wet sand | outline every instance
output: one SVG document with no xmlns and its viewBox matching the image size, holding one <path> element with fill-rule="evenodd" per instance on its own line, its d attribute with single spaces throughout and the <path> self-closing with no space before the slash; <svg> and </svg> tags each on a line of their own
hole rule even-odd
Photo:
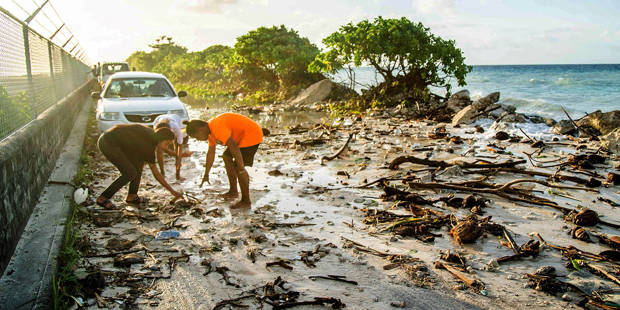
<svg viewBox="0 0 620 310">
<path fill-rule="evenodd" d="M 91 218 L 115 219 L 110 228 L 85 223 L 80 230 L 91 239 L 91 256 L 117 252 L 119 248 L 106 248 L 111 239 L 129 240 L 131 245 L 126 251 L 148 248 L 135 253 L 145 260 L 127 267 L 114 267 L 112 257 L 92 257 L 85 260 L 101 269 L 108 284 L 99 299 L 111 308 L 122 308 L 133 301 L 139 308 L 184 309 L 213 309 L 220 300 L 234 299 L 281 276 L 287 290 L 301 292 L 300 300 L 311 300 L 315 297 L 334 297 L 345 303 L 348 309 L 503 309 L 514 308 L 577 309 L 575 303 L 528 288 L 523 275 L 544 266 L 554 266 L 563 279 L 588 290 L 616 289 L 615 285 L 585 271 L 567 271 L 559 251 L 545 247 L 537 258 L 522 258 L 490 270 L 486 267 L 493 259 L 513 253 L 494 236 L 487 234 L 472 244 L 459 245 L 449 237 L 447 227 L 435 232 L 442 235 L 430 243 L 379 232 L 377 226 L 364 224 L 364 208 L 405 212 L 392 208 L 395 203 L 379 199 L 383 190 L 377 187 L 360 189 L 354 187 L 383 177 L 403 177 L 408 171 L 428 167 L 404 164 L 397 171 L 385 168 L 391 160 L 402 155 L 428 156 L 434 160 L 462 160 L 472 162 L 477 159 L 501 162 L 534 150 L 527 144 L 496 141 L 491 122 L 482 122 L 485 133 L 475 133 L 472 125 L 459 128 L 447 127 L 449 133 L 465 140 L 461 145 L 427 137 L 436 125 L 383 115 L 326 122 L 324 128 L 295 134 L 287 133 L 297 125 L 307 128 L 321 121 L 320 113 L 308 112 L 286 113 L 262 112 L 249 115 L 271 131 L 257 153 L 254 167 L 250 168 L 252 206 L 251 210 L 229 210 L 232 201 L 219 198 L 218 194 L 229 189 L 221 158 L 217 157 L 210 179 L 212 184 L 199 187 L 205 159 L 206 144 L 190 139 L 191 158 L 184 160 L 181 181 L 174 180 L 173 158 L 166 158 L 166 175 L 174 188 L 184 190 L 200 201 L 197 205 L 169 204 L 170 196 L 145 170 L 140 193 L 150 199 L 148 206 L 132 207 L 124 204 L 125 188 L 113 200 L 123 210 L 103 211 L 95 205 L 87 208 Z M 494 222 L 504 225 L 513 233 L 518 244 L 526 243 L 532 232 L 539 232 L 549 243 L 574 246 L 596 254 L 607 247 L 572 239 L 568 233 L 572 227 L 558 210 L 508 201 L 491 195 L 480 195 L 489 200 L 484 216 L 492 215 Z M 600 193 L 558 190 L 553 195 L 543 185 L 535 185 L 538 194 L 571 208 L 581 205 L 594 209 L 607 221 L 620 222 L 615 208 L 597 200 L 598 195 L 620 202 L 617 187 L 600 187 Z M 445 270 L 434 269 L 433 264 L 444 250 L 461 253 L 467 260 L 469 276 L 484 282 L 487 296 L 466 287 Z M 384 269 L 390 262 L 381 257 L 360 251 L 345 238 L 381 252 L 409 256 L 419 260 L 409 263 L 415 270 L 404 268 Z M 119 173 L 98 153 L 97 181 L 90 187 L 92 196 L 101 192 Z M 355 135 L 343 156 L 321 165 L 321 157 L 335 152 L 353 131 Z M 556 146 L 544 152 L 548 159 L 566 157 L 575 148 Z M 430 208 L 463 218 L 471 212 L 437 203 Z M 552 137 L 544 127 L 524 128 L 529 136 L 550 141 Z M 475 179 L 478 175 L 450 175 L 439 171 L 435 180 L 458 181 Z M 311 280 L 309 276 L 343 275 L 358 285 L 325 279 Z M 154 239 L 159 231 L 178 230 L 179 237 L 165 240 Z M 590 231 L 618 235 L 617 230 L 598 224 Z M 490 181 L 501 183 L 518 178 L 507 174 L 491 176 Z M 211 109 L 191 112 L 206 119 L 222 111 Z M 257 300 L 249 298 L 237 302 L 253 309 L 262 308 Z M 486 150 L 489 143 L 507 147 L 505 155 Z M 418 192 L 430 198 L 445 195 L 446 190 Z M 325 144 L 310 146 L 300 145 L 313 139 L 324 139 Z M 280 266 L 265 266 L 281 259 L 293 270 Z M 431 177 L 427 171 L 413 173 L 421 180 Z M 520 135 L 517 128 L 500 128 L 514 135 Z M 597 169 L 601 174 L 609 170 L 610 163 Z M 612 300 L 618 301 L 618 295 L 611 294 Z M 218 146 L 218 156 L 225 149 Z M 229 277 L 227 285 L 223 273 Z"/>
</svg>

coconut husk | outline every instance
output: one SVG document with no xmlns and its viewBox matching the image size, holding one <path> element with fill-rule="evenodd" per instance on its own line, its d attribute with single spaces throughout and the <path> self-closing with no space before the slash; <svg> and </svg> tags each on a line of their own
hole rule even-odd
<svg viewBox="0 0 620 310">
<path fill-rule="evenodd" d="M 600 235 L 598 237 L 601 243 L 605 244 L 615 249 L 620 249 L 620 236 L 614 236 L 616 235 L 610 236 L 608 236 L 604 234 Z"/>
<path fill-rule="evenodd" d="M 611 172 L 610 171 L 607 175 L 607 182 L 615 185 L 619 185 L 620 183 L 620 174 L 615 173 Z"/>
<path fill-rule="evenodd" d="M 460 222 L 450 230 L 449 234 L 454 238 L 454 240 L 460 244 L 467 243 L 473 243 L 482 234 L 482 230 L 477 221 L 475 217 L 468 217 L 468 218 Z"/>
<path fill-rule="evenodd" d="M 589 235 L 586 230 L 582 227 L 577 227 L 579 226 L 575 227 L 571 230 L 571 237 L 574 239 L 580 240 L 586 242 L 592 242 Z"/>
<path fill-rule="evenodd" d="M 599 221 L 599 219 L 598 214 L 594 211 L 590 209 L 586 208 L 585 208 L 578 213 L 574 214 L 574 212 L 573 212 L 569 215 L 569 219 L 574 223 L 577 225 L 582 226 L 592 226 L 596 225 Z"/>
</svg>

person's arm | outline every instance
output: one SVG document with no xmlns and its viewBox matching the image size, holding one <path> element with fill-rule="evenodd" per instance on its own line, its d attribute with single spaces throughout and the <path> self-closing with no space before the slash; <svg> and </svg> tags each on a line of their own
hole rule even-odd
<svg viewBox="0 0 620 310">
<path fill-rule="evenodd" d="M 152 173 L 156 180 L 174 196 L 175 196 L 175 200 L 179 199 L 183 197 L 182 194 L 174 190 L 166 181 L 162 175 L 159 171 L 156 165 L 151 163 L 148 163 L 149 167 L 150 168 Z"/>
<path fill-rule="evenodd" d="M 161 171 L 161 175 L 165 177 L 164 162 L 162 148 L 159 146 L 157 146 L 156 151 L 156 156 L 160 171 Z"/>
<path fill-rule="evenodd" d="M 165 148 L 161 148 L 162 150 L 172 156 L 176 156 L 176 152 L 172 151 L 168 148 L 167 147 Z"/>
<path fill-rule="evenodd" d="M 210 145 L 207 152 L 206 157 L 205 171 L 200 186 L 201 186 L 201 188 L 205 181 L 210 184 L 209 179 L 209 173 L 214 161 L 215 155 L 215 150 L 216 146 L 214 145 Z"/>
<path fill-rule="evenodd" d="M 176 159 L 175 165 L 176 169 L 176 175 L 177 179 L 180 178 L 180 170 L 181 166 L 182 152 L 183 148 L 182 144 L 177 144 L 179 143 L 175 142 L 176 156 L 175 155 Z"/>
<path fill-rule="evenodd" d="M 237 167 L 238 172 L 241 172 L 245 170 L 243 158 L 239 147 L 237 143 L 230 137 L 226 142 L 231 154 L 235 160 Z"/>
</svg>

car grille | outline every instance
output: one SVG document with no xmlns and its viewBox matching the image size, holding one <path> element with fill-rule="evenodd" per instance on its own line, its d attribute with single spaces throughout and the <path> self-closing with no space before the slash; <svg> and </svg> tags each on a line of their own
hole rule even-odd
<svg viewBox="0 0 620 310">
<path fill-rule="evenodd" d="M 140 123 L 151 123 L 160 115 L 168 113 L 166 112 L 151 112 L 149 113 L 124 113 L 126 119 L 131 122 Z"/>
</svg>

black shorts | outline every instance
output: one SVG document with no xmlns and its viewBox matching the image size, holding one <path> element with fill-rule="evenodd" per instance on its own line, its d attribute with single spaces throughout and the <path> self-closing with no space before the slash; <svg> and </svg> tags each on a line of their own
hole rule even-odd
<svg viewBox="0 0 620 310">
<path fill-rule="evenodd" d="M 257 151 L 260 144 L 242 148 L 239 148 L 244 162 L 244 166 L 247 166 L 252 167 L 253 165 L 254 157 Z M 227 157 L 225 156 L 232 157 L 234 162 L 234 158 L 230 152 L 229 148 L 228 147 L 222 155 L 222 157 Z"/>
</svg>

